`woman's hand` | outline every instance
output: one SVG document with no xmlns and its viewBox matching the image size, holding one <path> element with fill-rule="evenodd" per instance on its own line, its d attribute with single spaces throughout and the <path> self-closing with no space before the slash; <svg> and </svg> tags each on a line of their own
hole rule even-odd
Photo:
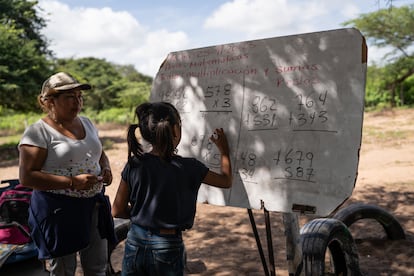
<svg viewBox="0 0 414 276">
<path fill-rule="evenodd" d="M 104 186 L 109 186 L 112 182 L 113 179 L 111 169 L 107 167 L 102 169 L 100 177 L 102 178 L 101 180 Z"/>
<path fill-rule="evenodd" d="M 110 167 L 110 163 L 108 158 L 105 152 L 103 151 L 102 151 L 99 163 L 101 167 L 100 180 L 103 184 L 105 186 L 109 186 L 112 182 L 113 178 L 112 177 L 112 173 Z"/>
<path fill-rule="evenodd" d="M 71 187 L 72 189 L 81 190 L 87 190 L 92 189 L 94 185 L 99 184 L 97 183 L 102 182 L 102 177 L 91 174 L 81 174 L 79 175 L 73 176 L 71 177 L 72 183 Z"/>
</svg>

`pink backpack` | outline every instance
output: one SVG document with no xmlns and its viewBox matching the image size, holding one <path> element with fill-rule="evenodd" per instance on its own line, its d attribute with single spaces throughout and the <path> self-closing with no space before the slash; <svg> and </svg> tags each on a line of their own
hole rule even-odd
<svg viewBox="0 0 414 276">
<path fill-rule="evenodd" d="M 20 184 L 13 184 L 11 183 L 9 187 L 3 188 L 0 191 L 0 243 L 11 244 L 24 244 L 31 241 L 30 232 L 28 225 L 28 221 L 30 201 L 32 190 Z"/>
</svg>

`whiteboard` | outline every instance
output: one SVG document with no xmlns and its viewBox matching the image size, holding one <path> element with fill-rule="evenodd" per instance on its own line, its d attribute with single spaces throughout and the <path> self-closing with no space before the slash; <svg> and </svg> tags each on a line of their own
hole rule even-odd
<svg viewBox="0 0 414 276">
<path fill-rule="evenodd" d="M 329 214 L 351 195 L 356 181 L 362 133 L 366 73 L 367 49 L 364 38 L 359 31 L 353 28 L 342 29 L 226 44 L 169 53 L 159 70 L 153 82 L 150 101 L 168 101 L 176 106 L 182 118 L 182 139 L 178 149 L 178 154 L 199 159 L 212 170 L 220 171 L 220 154 L 208 138 L 216 128 L 222 127 L 226 132 L 230 145 L 234 181 L 231 189 L 220 189 L 202 184 L 198 194 L 198 201 L 211 204 L 256 209 L 265 208 L 270 211 L 310 213 L 323 216 Z"/>
</svg>

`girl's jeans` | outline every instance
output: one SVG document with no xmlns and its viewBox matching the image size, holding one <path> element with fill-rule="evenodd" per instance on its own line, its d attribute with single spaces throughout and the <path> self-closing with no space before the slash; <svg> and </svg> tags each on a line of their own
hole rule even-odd
<svg viewBox="0 0 414 276">
<path fill-rule="evenodd" d="M 166 276 L 180 276 L 184 275 L 185 256 L 183 240 L 182 239 L 181 232 L 171 235 L 156 234 L 135 224 L 131 224 L 131 227 L 128 233 L 125 245 L 125 250 L 122 269 L 122 276 L 131 275 Z"/>
</svg>

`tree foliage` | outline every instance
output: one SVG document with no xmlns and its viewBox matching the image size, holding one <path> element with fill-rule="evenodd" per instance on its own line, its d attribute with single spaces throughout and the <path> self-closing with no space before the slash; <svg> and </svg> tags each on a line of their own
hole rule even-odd
<svg viewBox="0 0 414 276">
<path fill-rule="evenodd" d="M 41 29 L 45 27 L 46 23 L 44 19 L 38 16 L 37 12 L 35 8 L 38 4 L 38 1 L 16 0 L 0 0 L 0 21 L 2 25 L 9 26 L 13 26 L 17 29 L 22 30 L 20 34 L 20 38 L 25 40 L 32 41 L 36 41 L 35 46 L 38 51 L 45 54 L 50 52 L 48 49 L 48 44 L 47 39 L 40 33 Z"/>
<path fill-rule="evenodd" d="M 39 91 L 39 85 L 38 80 L 42 78 L 50 73 L 48 57 L 50 53 L 47 50 L 47 41 L 40 34 L 40 30 L 44 25 L 44 20 L 38 16 L 34 7 L 38 2 L 18 0 L 0 0 L 0 73 L 0 99 L 1 105 L 7 108 L 18 110 L 27 111 L 36 109 L 36 96 Z"/>
<path fill-rule="evenodd" d="M 72 73 L 78 80 L 89 82 L 94 89 L 85 93 L 85 107 L 96 112 L 115 107 L 130 107 L 131 103 L 138 103 L 148 99 L 152 78 L 138 73 L 132 65 L 118 65 L 110 63 L 103 59 L 91 58 L 69 59 L 55 59 L 48 47 L 48 41 L 41 33 L 41 29 L 46 26 L 46 21 L 37 14 L 37 1 L 17 0 L 0 0 L 0 101 L 0 110 L 9 109 L 21 112 L 40 111 L 36 100 L 44 80 L 53 73 L 59 71 L 66 71 Z"/>
<path fill-rule="evenodd" d="M 385 103 L 390 103 L 390 94 L 386 92 L 385 87 L 385 83 L 382 77 L 384 75 L 385 69 L 374 64 L 368 68 L 367 75 L 366 91 L 365 98 L 365 106 L 371 108 L 379 107 Z"/>
<path fill-rule="evenodd" d="M 130 107 L 131 103 L 137 104 L 147 100 L 149 97 L 152 78 L 144 75 L 136 71 L 132 65 L 116 65 L 103 59 L 88 57 L 90 58 L 70 59 L 57 59 L 55 65 L 55 71 L 67 71 L 74 75 L 78 80 L 87 82 L 92 85 L 92 90 L 84 93 L 85 99 L 85 108 L 99 112 L 112 107 Z M 125 98 L 127 97 L 129 102 Z"/>
<path fill-rule="evenodd" d="M 391 47 L 391 51 L 389 54 L 400 56 L 400 55 L 407 56 L 413 55 L 408 52 L 408 51 L 411 46 L 413 46 L 414 40 L 414 5 L 407 6 L 403 6 L 398 8 L 394 7 L 379 10 L 375 12 L 361 15 L 359 18 L 343 23 L 346 25 L 351 25 L 355 26 L 362 31 L 367 38 L 371 41 L 373 45 L 380 47 Z"/>
<path fill-rule="evenodd" d="M 374 45 L 381 48 L 389 47 L 390 51 L 384 57 L 388 62 L 383 67 L 380 75 L 377 68 L 369 68 L 368 73 L 373 69 L 375 72 L 376 78 L 368 77 L 367 93 L 372 97 L 378 99 L 388 99 L 391 106 L 413 104 L 410 100 L 413 98 L 411 90 L 406 83 L 414 73 L 414 56 L 413 52 L 414 40 L 414 5 L 403 6 L 398 8 L 391 6 L 390 8 L 382 9 L 372 13 L 364 14 L 357 18 L 344 23 L 344 25 L 350 25 L 359 29 L 364 35 Z M 390 94 L 386 98 L 382 95 L 384 90 Z M 375 91 L 368 91 L 368 89 L 374 87 L 379 90 Z M 374 97 L 377 92 L 379 94 Z"/>
</svg>

